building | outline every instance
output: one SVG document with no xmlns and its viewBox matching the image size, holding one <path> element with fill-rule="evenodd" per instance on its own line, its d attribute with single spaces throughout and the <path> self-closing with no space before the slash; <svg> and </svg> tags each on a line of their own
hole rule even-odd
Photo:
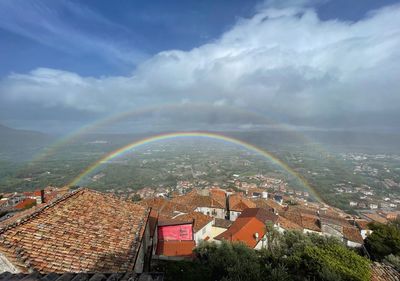
<svg viewBox="0 0 400 281">
<path fill-rule="evenodd" d="M 364 244 L 364 240 L 358 228 L 357 227 L 349 226 L 344 226 L 343 229 L 343 241 L 348 247 L 359 248 Z"/>
<path fill-rule="evenodd" d="M 3 222 L 0 231 L 0 270 L 15 273 L 26 273 L 34 271 L 41 273 L 86 272 L 113 273 L 133 271 L 140 273 L 144 269 L 145 253 L 149 251 L 149 231 L 148 224 L 149 210 L 139 205 L 119 199 L 114 196 L 86 189 L 79 189 L 49 203 L 21 212 L 17 217 L 13 217 Z"/>
<path fill-rule="evenodd" d="M 300 226 L 304 233 L 311 233 L 322 234 L 321 225 L 318 216 L 307 212 L 296 209 L 289 209 L 289 210 L 282 213 L 282 216 L 288 220 L 295 223 Z"/>
<path fill-rule="evenodd" d="M 354 221 L 356 225 L 360 230 L 360 233 L 363 239 L 365 240 L 367 236 L 371 234 L 372 233 L 372 229 L 371 231 L 368 225 L 369 223 L 370 222 L 364 219 L 358 219 Z"/>
<path fill-rule="evenodd" d="M 225 218 L 226 214 L 226 202 L 225 197 L 222 197 L 216 194 L 219 194 L 215 192 L 211 192 L 207 195 L 202 195 L 198 194 L 196 190 L 193 191 L 185 195 L 176 197 L 171 200 L 172 202 L 187 206 L 192 210 L 196 211 L 215 218 Z M 208 189 L 206 192 L 209 193 Z"/>
<path fill-rule="evenodd" d="M 241 212 L 240 216 L 236 219 L 228 229 L 214 238 L 214 240 L 219 241 L 225 240 L 233 242 L 236 241 L 240 241 L 247 245 L 248 247 L 256 249 L 260 249 L 267 246 L 266 236 L 267 230 L 266 224 L 269 222 L 273 225 L 277 222 L 278 216 L 273 213 L 261 208 L 248 208 Z"/>
<path fill-rule="evenodd" d="M 281 205 L 283 204 L 283 196 L 279 195 L 274 195 L 273 198 L 274 201 Z"/>
<path fill-rule="evenodd" d="M 244 197 L 240 194 L 235 193 L 230 195 L 228 200 L 229 218 L 231 221 L 235 221 L 242 212 L 243 211 L 248 208 L 255 208 L 256 204 L 252 201 L 249 199 Z"/>
<path fill-rule="evenodd" d="M 212 235 L 212 227 L 214 222 L 214 218 L 212 217 L 199 212 L 192 212 L 190 213 L 176 216 L 174 219 L 184 221 L 193 221 L 193 227 L 194 239 L 197 245 L 202 241 L 206 240 L 206 241 L 210 239 Z"/>
<path fill-rule="evenodd" d="M 154 258 L 159 259 L 170 259 L 177 260 L 192 257 L 193 253 L 192 252 L 196 245 L 195 243 L 194 236 L 193 228 L 194 220 L 163 219 L 158 221 L 157 232 L 158 239 L 156 252 Z"/>
<path fill-rule="evenodd" d="M 282 233 L 286 231 L 295 230 L 303 232 L 303 228 L 298 224 L 294 222 L 289 220 L 282 216 L 279 216 L 278 218 L 275 226 L 278 231 Z"/>
<path fill-rule="evenodd" d="M 211 234 L 211 238 L 210 241 L 214 241 L 214 237 L 215 237 L 224 232 L 231 226 L 233 222 L 229 220 L 224 219 L 220 219 L 216 218 L 214 221 L 214 223 L 212 226 Z"/>
<path fill-rule="evenodd" d="M 191 212 L 195 210 L 195 207 L 182 204 L 169 200 L 168 200 L 164 198 L 159 197 L 155 198 L 151 198 L 145 199 L 137 203 L 148 208 L 152 208 L 152 210 L 156 211 L 164 217 L 171 218 L 172 218 L 178 215 L 187 213 Z"/>
<path fill-rule="evenodd" d="M 254 199 L 252 200 L 256 205 L 257 208 L 263 208 L 271 211 L 274 213 L 281 213 L 285 211 L 285 207 L 283 206 L 271 199 L 263 199 L 259 198 L 261 199 Z"/>
</svg>

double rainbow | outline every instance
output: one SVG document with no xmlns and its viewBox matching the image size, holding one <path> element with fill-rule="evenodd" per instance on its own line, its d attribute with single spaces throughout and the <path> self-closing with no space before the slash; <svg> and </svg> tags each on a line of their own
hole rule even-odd
<svg viewBox="0 0 400 281">
<path fill-rule="evenodd" d="M 237 145 L 264 157 L 273 163 L 281 167 L 291 175 L 298 179 L 302 184 L 311 194 L 318 201 L 323 202 L 318 194 L 309 184 L 304 178 L 285 163 L 271 153 L 264 150 L 254 145 L 235 138 L 215 133 L 194 131 L 196 132 L 178 132 L 161 134 L 149 137 L 133 142 L 110 153 L 101 158 L 83 171 L 68 184 L 70 186 L 76 186 L 86 177 L 106 162 L 118 157 L 131 150 L 147 144 L 165 140 L 180 138 L 191 138 L 195 137 L 200 138 L 204 138 L 224 141 L 231 144 Z"/>
</svg>

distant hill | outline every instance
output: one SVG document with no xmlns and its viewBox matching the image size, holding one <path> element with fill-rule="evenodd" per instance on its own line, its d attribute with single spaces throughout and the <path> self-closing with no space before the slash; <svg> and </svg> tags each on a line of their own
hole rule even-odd
<svg viewBox="0 0 400 281">
<path fill-rule="evenodd" d="M 37 152 L 52 141 L 54 138 L 41 132 L 25 130 L 20 130 L 8 127 L 4 125 L 0 124 L 0 159 L 7 160 L 13 160 L 17 161 L 26 159 Z"/>
</svg>

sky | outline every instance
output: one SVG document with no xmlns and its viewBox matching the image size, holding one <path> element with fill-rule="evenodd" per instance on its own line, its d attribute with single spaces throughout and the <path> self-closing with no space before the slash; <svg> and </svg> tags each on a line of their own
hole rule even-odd
<svg viewBox="0 0 400 281">
<path fill-rule="evenodd" d="M 94 122 L 129 112 L 142 112 L 139 119 L 133 120 L 137 129 L 217 129 L 264 128 L 266 119 L 291 128 L 321 130 L 389 130 L 400 134 L 400 2 L 388 0 L 358 0 L 240 1 L 105 1 L 0 0 L 0 123 L 17 128 L 38 130 L 50 133 L 69 133 Z"/>
</svg>

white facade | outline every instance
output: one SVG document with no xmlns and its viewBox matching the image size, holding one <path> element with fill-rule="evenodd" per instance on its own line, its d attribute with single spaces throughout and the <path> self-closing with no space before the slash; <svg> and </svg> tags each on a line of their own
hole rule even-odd
<svg viewBox="0 0 400 281">
<path fill-rule="evenodd" d="M 220 208 L 201 207 L 200 207 L 197 207 L 195 210 L 195 211 L 200 212 L 206 215 L 211 216 L 215 218 L 225 219 L 225 210 Z"/>
<path fill-rule="evenodd" d="M 206 225 L 198 231 L 195 234 L 194 232 L 194 237 L 196 245 L 197 245 L 207 237 L 211 238 L 212 236 L 213 229 L 212 225 L 214 224 L 214 220 L 212 220 Z"/>
<path fill-rule="evenodd" d="M 258 242 L 254 248 L 254 249 L 259 250 L 263 248 L 266 248 L 267 246 L 267 239 L 265 234 Z"/>
<path fill-rule="evenodd" d="M 239 215 L 240 217 L 241 212 L 235 211 L 230 211 L 229 215 L 230 215 L 229 217 L 230 221 L 235 221 L 238 217 Z"/>
<path fill-rule="evenodd" d="M 361 230 L 361 235 L 364 240 L 366 239 L 366 237 L 372 233 L 372 230 L 364 229 L 366 230 Z"/>
<path fill-rule="evenodd" d="M 355 242 L 347 240 L 346 243 L 347 246 L 350 247 L 354 248 L 358 248 L 362 247 L 362 244 Z"/>
<path fill-rule="evenodd" d="M 304 227 L 303 232 L 303 233 L 307 234 L 308 233 L 315 233 L 321 235 L 322 235 L 322 232 L 314 231 L 309 229 L 305 229 Z"/>
</svg>

